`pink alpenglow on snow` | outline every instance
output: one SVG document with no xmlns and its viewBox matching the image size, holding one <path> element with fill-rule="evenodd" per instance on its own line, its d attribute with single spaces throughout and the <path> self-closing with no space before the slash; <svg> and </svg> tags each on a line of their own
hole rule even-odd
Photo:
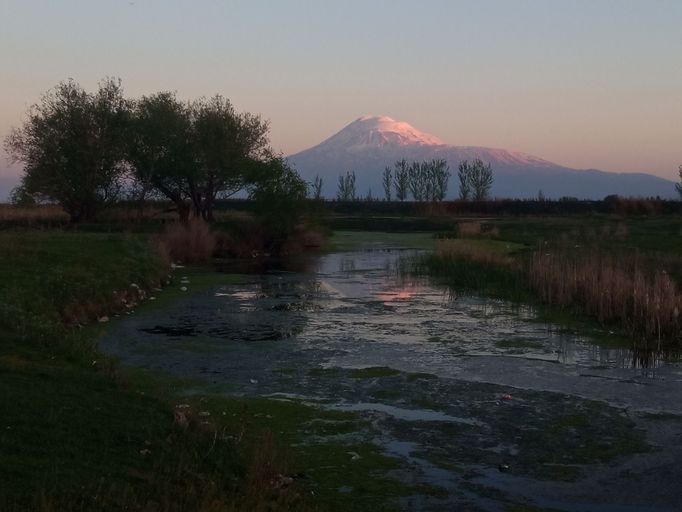
<svg viewBox="0 0 682 512">
<path fill-rule="evenodd" d="M 311 182 L 318 176 L 323 180 L 322 192 L 325 197 L 334 197 L 339 176 L 352 171 L 356 176 L 356 193 L 362 197 L 371 193 L 374 197 L 381 197 L 383 192 L 382 175 L 386 167 L 391 168 L 397 160 L 405 159 L 409 162 L 436 159 L 447 160 L 452 175 L 456 174 L 459 163 L 465 160 L 471 161 L 478 158 L 492 166 L 495 178 L 492 189 L 493 197 L 532 198 L 542 194 L 546 199 L 568 196 L 584 199 L 600 199 L 608 195 L 674 197 L 676 193 L 672 181 L 641 173 L 610 173 L 593 169 L 583 170 L 572 169 L 526 153 L 482 146 L 459 146 L 450 144 L 433 135 L 421 131 L 406 122 L 398 121 L 386 116 L 364 116 L 355 120 L 335 134 L 313 147 L 290 156 L 289 160 L 305 180 Z M 456 178 L 450 180 L 448 198 L 456 197 L 458 193 Z"/>
</svg>

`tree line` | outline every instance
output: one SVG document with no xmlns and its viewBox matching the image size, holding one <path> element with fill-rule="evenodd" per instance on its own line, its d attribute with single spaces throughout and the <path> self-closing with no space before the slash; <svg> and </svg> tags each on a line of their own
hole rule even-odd
<svg viewBox="0 0 682 512">
<path fill-rule="evenodd" d="M 390 201 L 394 198 L 399 201 L 404 201 L 410 197 L 415 201 L 443 201 L 446 195 L 450 176 L 450 171 L 446 161 L 442 159 L 435 159 L 428 161 L 416 161 L 408 163 L 404 158 L 395 163 L 393 167 L 386 166 L 381 178 L 385 201 Z M 488 199 L 493 181 L 493 172 L 490 164 L 484 164 L 479 158 L 470 163 L 466 159 L 458 165 L 459 198 L 465 201 L 471 199 L 478 201 Z M 358 199 L 355 171 L 350 171 L 339 177 L 337 188 L 337 200 L 344 201 L 353 201 Z M 313 184 L 314 198 L 321 199 L 322 180 L 318 175 Z M 372 198 L 371 189 L 366 198 Z"/>
<path fill-rule="evenodd" d="M 31 107 L 22 126 L 12 130 L 4 142 L 12 161 L 23 163 L 24 171 L 20 185 L 13 193 L 14 199 L 27 201 L 45 199 L 59 203 L 75 222 L 91 218 L 104 207 L 124 197 L 130 199 L 165 198 L 174 204 L 181 220 L 186 221 L 192 213 L 206 220 L 212 220 L 216 200 L 230 197 L 245 190 L 251 198 L 271 205 L 273 194 L 291 200 L 305 199 L 307 186 L 284 159 L 271 150 L 268 138 L 269 124 L 258 115 L 237 111 L 229 100 L 220 95 L 186 102 L 179 100 L 174 92 L 162 91 L 136 99 L 125 98 L 120 79 L 107 78 L 100 82 L 97 91 L 89 93 L 73 80 L 62 82 L 42 96 L 39 102 Z"/>
</svg>

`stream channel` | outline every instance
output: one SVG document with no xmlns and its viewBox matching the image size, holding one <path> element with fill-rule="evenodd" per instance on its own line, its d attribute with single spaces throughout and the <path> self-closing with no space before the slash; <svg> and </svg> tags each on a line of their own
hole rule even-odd
<svg viewBox="0 0 682 512">
<path fill-rule="evenodd" d="M 191 292 L 166 307 L 139 312 L 116 323 L 101 342 L 101 350 L 133 366 L 163 371 L 238 396 L 295 400 L 321 408 L 356 412 L 367 424 L 364 434 L 385 454 L 399 459 L 400 465 L 389 474 L 407 488 L 432 490 L 393 498 L 387 507 L 397 510 L 549 510 L 597 512 L 682 510 L 682 365 L 672 357 L 635 357 L 628 348 L 605 347 L 586 336 L 539 321 L 533 310 L 486 298 L 464 295 L 429 283 L 428 279 L 400 276 L 400 262 L 417 254 L 416 250 L 378 245 L 354 251 L 333 253 L 313 258 L 303 271 L 274 270 L 248 276 L 244 282 Z M 357 500 L 352 487 L 340 486 L 338 492 Z M 174 287 L 184 271 L 177 269 Z"/>
</svg>

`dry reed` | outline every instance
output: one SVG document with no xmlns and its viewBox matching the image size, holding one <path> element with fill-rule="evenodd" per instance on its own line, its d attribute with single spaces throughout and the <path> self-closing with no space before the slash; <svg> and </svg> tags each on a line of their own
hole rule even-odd
<svg viewBox="0 0 682 512">
<path fill-rule="evenodd" d="M 645 341 L 679 341 L 682 337 L 682 295 L 676 284 L 665 271 L 659 268 L 647 272 L 636 258 L 616 257 L 602 254 L 571 255 L 566 251 L 538 252 L 532 256 L 529 271 L 529 282 L 542 301 L 552 305 L 566 306 L 575 305 L 604 324 L 618 325 L 635 338 Z"/>
<path fill-rule="evenodd" d="M 435 256 L 440 260 L 445 262 L 463 259 L 469 260 L 477 263 L 490 264 L 507 267 L 512 267 L 517 265 L 516 260 L 504 252 L 493 250 L 489 247 L 478 245 L 472 241 L 466 242 L 456 239 L 449 239 L 436 241 L 435 252 Z"/>
<path fill-rule="evenodd" d="M 61 222 L 68 221 L 69 217 L 66 213 L 59 205 L 54 205 L 18 206 L 14 205 L 0 204 L 0 222 L 12 222 L 19 223 L 23 225 L 32 225 L 36 223 L 42 223 L 52 221 L 56 221 Z"/>
<path fill-rule="evenodd" d="M 458 236 L 463 238 L 466 237 L 474 237 L 482 235 L 482 227 L 480 222 L 476 221 L 468 221 L 466 222 L 460 222 L 457 226 Z"/>
<path fill-rule="evenodd" d="M 199 219 L 191 219 L 187 224 L 177 223 L 168 226 L 160 237 L 160 241 L 165 247 L 172 260 L 187 263 L 193 263 L 207 261 L 211 258 L 216 247 L 216 238 L 210 229 L 207 223 Z"/>
</svg>

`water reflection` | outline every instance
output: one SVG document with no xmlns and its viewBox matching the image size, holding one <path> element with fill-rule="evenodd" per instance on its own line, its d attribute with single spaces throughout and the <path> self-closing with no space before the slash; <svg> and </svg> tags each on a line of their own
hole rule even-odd
<svg viewBox="0 0 682 512">
<path fill-rule="evenodd" d="M 639 376 L 655 377 L 657 369 L 670 362 L 680 360 L 676 354 L 641 349 L 635 350 L 629 345 L 605 345 L 590 337 L 563 327 L 539 322 L 537 312 L 534 308 L 498 300 L 481 298 L 432 284 L 427 278 L 413 276 L 404 270 L 419 252 L 412 250 L 376 250 L 363 252 L 330 254 L 319 259 L 314 273 L 319 282 L 317 302 L 324 314 L 311 319 L 312 332 L 301 332 L 303 339 L 313 338 L 323 332 L 327 340 L 341 344 L 352 333 L 352 339 L 374 344 L 395 345 L 414 344 L 420 347 L 419 359 L 431 357 L 446 360 L 455 357 L 489 355 L 535 359 L 593 368 L 635 369 Z"/>
<path fill-rule="evenodd" d="M 167 351 L 177 350 L 178 364 L 184 364 L 189 356 L 181 351 L 189 347 L 196 351 L 231 350 L 256 342 L 272 342 L 282 344 L 277 349 L 287 358 L 297 350 L 323 367 L 390 366 L 402 370 L 434 373 L 445 376 L 456 376 L 475 358 L 500 358 L 506 360 L 560 363 L 568 371 L 578 368 L 579 372 L 622 371 L 616 378 L 657 378 L 661 370 L 680 360 L 678 354 L 634 349 L 627 345 L 605 345 L 572 330 L 539 322 L 537 313 L 532 307 L 515 305 L 502 301 L 455 293 L 424 278 L 403 272 L 408 261 L 420 253 L 414 250 L 374 250 L 365 252 L 336 253 L 314 258 L 243 262 L 246 267 L 225 266 L 223 270 L 243 273 L 257 268 L 261 273 L 253 274 L 246 283 L 224 286 L 192 299 L 189 304 L 140 322 L 136 336 L 130 336 L 130 347 L 125 348 L 126 336 L 116 340 L 122 352 L 144 347 Z M 144 359 L 144 354 L 134 353 L 138 361 Z M 151 363 L 156 356 L 150 352 L 148 359 Z M 215 364 L 224 364 L 217 358 Z"/>
</svg>

